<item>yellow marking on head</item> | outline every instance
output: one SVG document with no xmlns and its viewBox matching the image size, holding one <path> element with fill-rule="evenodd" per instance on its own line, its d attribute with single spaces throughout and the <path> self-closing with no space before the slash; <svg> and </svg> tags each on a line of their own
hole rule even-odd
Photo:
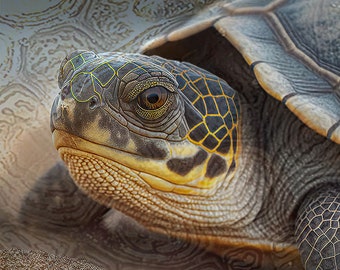
<svg viewBox="0 0 340 270">
<path fill-rule="evenodd" d="M 85 126 L 84 124 L 83 136 L 89 139 L 90 140 L 99 141 L 104 143 L 105 142 L 110 142 L 111 138 L 111 135 L 112 131 L 108 129 L 105 129 L 99 126 L 100 121 L 100 117 L 99 115 L 92 121 L 87 121 Z"/>
<path fill-rule="evenodd" d="M 155 176 L 141 172 L 139 175 L 144 181 L 154 188 L 158 190 L 168 192 L 172 192 L 174 189 L 175 185 L 171 183 L 156 176 Z"/>
<path fill-rule="evenodd" d="M 56 130 L 53 134 L 55 147 L 58 148 L 80 149 L 78 151 L 86 153 L 88 155 L 94 154 L 99 155 L 104 159 L 111 160 L 134 171 L 137 174 L 147 183 L 154 188 L 159 190 L 185 194 L 194 194 L 199 195 L 210 194 L 216 191 L 214 187 L 218 187 L 221 182 L 225 180 L 225 174 L 222 174 L 218 177 L 214 178 L 214 185 L 203 185 L 197 183 L 203 183 L 211 180 L 205 177 L 206 170 L 209 157 L 201 164 L 195 167 L 185 175 L 180 175 L 170 170 L 167 166 L 167 161 L 174 157 L 178 157 L 182 158 L 185 154 L 190 156 L 194 155 L 201 149 L 186 140 L 178 144 L 168 145 L 171 150 L 168 157 L 163 160 L 154 160 L 146 159 L 138 155 L 112 148 L 106 146 L 101 144 L 97 144 L 65 132 Z M 88 136 L 99 136 L 93 130 L 96 130 L 97 126 L 89 126 Z M 109 132 L 105 130 L 101 129 L 100 134 L 105 140 L 109 140 Z M 134 143 L 130 142 L 131 147 L 134 147 Z"/>
</svg>

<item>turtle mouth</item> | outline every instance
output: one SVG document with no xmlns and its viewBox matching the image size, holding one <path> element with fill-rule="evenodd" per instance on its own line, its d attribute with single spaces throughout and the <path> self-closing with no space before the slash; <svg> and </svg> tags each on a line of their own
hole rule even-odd
<svg viewBox="0 0 340 270">
<path fill-rule="evenodd" d="M 137 159 L 141 157 L 135 153 L 130 152 L 116 149 L 102 144 L 95 143 L 67 132 L 54 127 L 52 131 L 52 140 L 55 148 L 59 151 L 63 147 L 64 147 L 76 150 L 77 149 L 89 153 L 96 155 L 100 154 L 102 156 L 108 158 L 106 159 L 115 160 L 115 155 L 117 151 L 124 155 L 136 156 Z"/>
<path fill-rule="evenodd" d="M 94 143 L 61 130 L 55 129 L 52 134 L 53 142 L 61 157 L 67 165 L 71 172 L 71 174 L 76 182 L 82 182 L 86 177 L 97 184 L 97 180 L 93 178 L 93 174 L 87 176 L 85 172 L 92 160 L 102 160 L 106 164 L 110 164 L 125 174 L 127 173 L 135 176 L 133 181 L 141 183 L 151 192 L 161 192 L 174 193 L 186 195 L 208 195 L 212 191 L 208 188 L 196 186 L 189 180 L 183 177 L 186 182 L 176 181 L 172 181 L 173 177 L 169 176 L 166 172 L 166 164 L 167 160 L 149 160 L 137 155 L 106 146 Z M 121 177 L 125 183 L 133 180 L 128 177 Z M 118 178 L 122 175 L 115 175 L 114 178 Z M 167 178 L 160 177 L 161 174 L 166 176 Z M 86 162 L 81 161 L 86 158 Z"/>
</svg>

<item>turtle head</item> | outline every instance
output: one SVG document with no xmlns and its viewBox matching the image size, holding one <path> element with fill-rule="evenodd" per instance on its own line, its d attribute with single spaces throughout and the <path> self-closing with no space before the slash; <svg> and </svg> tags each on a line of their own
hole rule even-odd
<svg viewBox="0 0 340 270">
<path fill-rule="evenodd" d="M 61 90 L 54 102 L 51 113 L 51 126 L 54 144 L 69 169 L 71 175 L 77 184 L 95 200 L 126 213 L 150 228 L 170 228 L 173 223 L 183 231 L 187 228 L 204 227 L 216 222 L 213 215 L 220 206 L 219 196 L 232 177 L 237 160 L 237 118 L 238 112 L 237 97 L 234 91 L 224 86 L 222 81 L 212 74 L 207 77 L 203 70 L 174 61 L 134 54 L 113 53 L 97 54 L 87 51 L 76 51 L 66 57 L 61 65 L 59 73 L 59 86 Z"/>
</svg>

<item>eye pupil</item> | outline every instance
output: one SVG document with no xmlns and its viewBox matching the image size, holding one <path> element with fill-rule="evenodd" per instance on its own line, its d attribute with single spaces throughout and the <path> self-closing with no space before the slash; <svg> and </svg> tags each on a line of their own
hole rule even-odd
<svg viewBox="0 0 340 270">
<path fill-rule="evenodd" d="M 147 100 L 149 103 L 154 104 L 158 102 L 159 101 L 159 97 L 157 93 L 152 93 L 147 96 Z"/>
<path fill-rule="evenodd" d="M 163 106 L 165 103 L 168 97 L 168 90 L 162 87 L 158 86 L 159 87 L 154 87 L 147 89 L 138 96 L 138 105 L 142 108 L 148 110 L 154 110 L 159 108 Z"/>
</svg>

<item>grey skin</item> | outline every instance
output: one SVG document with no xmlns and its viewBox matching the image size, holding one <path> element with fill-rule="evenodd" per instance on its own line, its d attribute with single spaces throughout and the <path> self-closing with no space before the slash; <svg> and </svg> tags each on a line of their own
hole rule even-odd
<svg viewBox="0 0 340 270">
<path fill-rule="evenodd" d="M 309 270 L 314 269 L 340 269 L 340 166 L 340 146 L 310 129 L 291 112 L 287 108 L 284 104 L 267 95 L 259 85 L 252 70 L 231 44 L 221 36 L 216 30 L 209 28 L 201 33 L 145 51 L 149 55 L 155 54 L 173 59 L 188 61 L 206 69 L 226 80 L 239 94 L 241 102 L 242 122 L 242 150 L 247 157 L 245 168 L 252 168 L 249 172 L 245 171 L 249 186 L 265 186 L 265 195 L 256 199 L 262 201 L 262 207 L 255 220 L 256 228 L 260 228 L 273 239 L 280 241 L 285 238 L 297 245 L 304 268 Z M 226 58 L 222 62 L 219 56 L 228 51 Z"/>
<path fill-rule="evenodd" d="M 340 165 L 339 128 L 338 71 L 339 67 L 338 48 L 329 37 L 337 37 L 334 31 L 320 31 L 315 43 L 307 29 L 315 30 L 315 25 L 327 27 L 330 22 L 339 25 L 333 10 L 328 5 L 329 16 L 309 16 L 308 12 L 318 7 L 316 1 L 302 7 L 295 1 L 278 1 L 259 11 L 238 8 L 247 6 L 246 1 L 237 1 L 234 8 L 228 5 L 225 20 L 216 12 L 216 17 L 209 23 L 230 40 L 233 46 L 214 30 L 210 29 L 192 36 L 194 27 L 189 31 L 177 32 L 155 42 L 158 48 L 146 50 L 145 54 L 156 54 L 171 59 L 184 60 L 206 69 L 226 80 L 239 94 L 241 120 L 240 159 L 234 179 L 238 182 L 233 191 L 237 198 L 232 206 L 240 206 L 239 215 L 247 214 L 230 225 L 220 224 L 219 229 L 212 229 L 205 231 L 198 225 L 193 226 L 191 232 L 184 224 L 190 223 L 190 217 L 186 220 L 173 222 L 167 211 L 150 212 L 149 216 L 142 212 L 125 208 L 119 209 L 126 212 L 147 227 L 156 230 L 154 222 L 155 215 L 167 223 L 166 234 L 182 236 L 197 233 L 197 240 L 209 236 L 217 238 L 242 239 L 242 244 L 249 243 L 253 246 L 260 247 L 265 243 L 272 245 L 273 249 L 297 245 L 305 269 L 339 269 L 339 187 Z M 301 7 L 304 21 L 292 16 L 291 21 L 304 29 L 292 28 L 285 16 L 296 13 Z M 63 120 L 55 117 L 60 107 L 55 106 L 52 110 L 52 123 L 59 128 L 63 126 Z M 254 52 L 259 59 L 247 59 L 250 68 L 237 51 L 235 46 L 245 57 Z M 207 206 L 206 214 L 211 221 L 215 218 Z M 228 211 L 223 206 L 225 202 L 221 200 L 218 205 L 223 213 Z M 81 116 L 91 118 L 91 112 L 85 109 Z M 281 101 L 277 101 L 264 92 L 262 88 Z M 306 43 L 310 45 L 312 53 L 303 47 Z M 265 34 L 273 28 L 273 36 Z M 273 51 L 267 50 L 262 41 L 270 47 Z M 327 18 L 328 22 L 322 24 L 321 18 Z M 271 12 L 276 10 L 279 15 L 275 17 Z M 164 42 L 177 39 L 177 42 L 169 42 L 162 46 Z M 160 193 L 154 191 L 155 201 Z M 259 27 L 252 27 L 251 20 L 255 23 Z M 72 97 L 68 96 L 65 100 L 72 101 Z M 240 30 L 240 35 L 236 34 L 235 29 Z M 300 49 L 294 48 L 294 42 Z M 230 218 L 226 212 L 225 219 Z M 287 109 L 286 104 L 294 113 Z M 286 27 L 289 34 L 284 32 Z"/>
<path fill-rule="evenodd" d="M 239 209 L 240 217 L 233 224 L 223 225 L 206 230 L 193 222 L 192 232 L 188 230 L 190 216 L 181 222 L 181 217 L 176 217 L 176 222 L 172 223 L 172 219 L 168 211 L 164 209 L 147 212 L 135 205 L 130 208 L 123 204 L 130 199 L 120 197 L 122 201 L 90 192 L 91 197 L 109 206 L 114 207 L 131 216 L 148 228 L 159 231 L 155 224 L 166 225 L 166 233 L 176 236 L 200 239 L 205 239 L 206 236 L 225 239 L 230 245 L 230 240 L 241 239 L 243 245 L 260 246 L 269 243 L 274 248 L 298 246 L 302 261 L 305 269 L 339 269 L 340 252 L 338 239 L 339 229 L 340 185 L 339 181 L 340 171 L 340 146 L 318 134 L 304 124 L 281 103 L 272 98 L 261 89 L 250 69 L 236 50 L 214 30 L 210 29 L 191 37 L 171 44 L 164 51 L 181 53 L 169 55 L 174 58 L 191 62 L 210 71 L 226 80 L 239 95 L 241 111 L 241 148 L 238 164 L 234 178 L 236 182 L 233 192 L 239 196 L 238 201 L 234 201 L 234 205 L 245 204 Z M 52 109 L 52 130 L 62 130 L 91 141 L 93 134 L 87 137 L 86 129 L 77 129 L 76 123 L 81 115 L 82 119 L 94 119 L 91 101 L 74 105 L 76 110 L 68 110 L 67 104 L 75 103 L 74 98 L 68 90 L 63 90 L 62 102 L 57 99 Z M 79 85 L 83 96 L 89 96 L 92 90 L 85 81 L 84 87 Z M 155 190 L 153 194 L 156 203 L 159 196 L 172 196 L 170 192 L 159 192 Z M 201 207 L 209 220 L 214 220 L 214 213 Z M 229 51 L 228 57 L 222 63 L 220 59 L 221 51 Z M 112 123 L 116 128 L 110 132 L 119 131 L 119 121 L 112 119 Z M 159 157 L 143 156 L 151 163 Z M 223 207 L 227 202 L 221 200 L 217 206 L 224 211 Z M 152 50 L 147 54 L 162 54 L 162 50 Z M 118 91 L 117 85 L 107 88 L 114 93 Z M 96 115 L 100 118 L 108 116 L 97 111 Z M 75 140 L 71 146 L 77 148 L 78 144 Z M 200 45 L 193 49 L 193 43 Z M 137 152 L 141 156 L 147 152 Z M 73 115 L 77 111 L 82 114 Z M 109 124 L 111 120 L 103 123 Z M 96 155 L 102 155 L 97 151 Z"/>
</svg>

